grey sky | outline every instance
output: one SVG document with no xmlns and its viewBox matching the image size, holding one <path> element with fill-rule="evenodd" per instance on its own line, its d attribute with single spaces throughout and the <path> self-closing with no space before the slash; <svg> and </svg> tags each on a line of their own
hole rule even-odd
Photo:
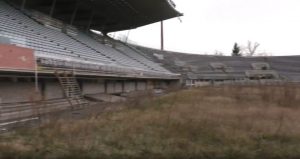
<svg viewBox="0 0 300 159">
<path fill-rule="evenodd" d="M 266 52 L 273 55 L 300 55 L 300 0 L 173 0 L 177 5 L 177 9 L 186 15 L 182 18 L 182 23 L 176 18 L 171 20 L 165 21 L 165 48 L 168 50 L 204 54 L 212 54 L 217 50 L 229 55 L 235 41 L 242 45 L 246 45 L 248 40 L 259 42 L 261 45 L 258 52 Z M 160 24 L 153 24 L 148 26 L 143 27 L 130 31 L 129 39 L 137 42 L 141 45 L 157 48 L 160 46 Z M 127 34 L 126 30 L 120 34 Z"/>
</svg>

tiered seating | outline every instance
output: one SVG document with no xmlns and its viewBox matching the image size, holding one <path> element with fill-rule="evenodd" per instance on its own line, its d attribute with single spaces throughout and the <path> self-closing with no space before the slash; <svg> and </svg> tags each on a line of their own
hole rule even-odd
<svg viewBox="0 0 300 159">
<path fill-rule="evenodd" d="M 135 50 L 134 50 L 127 46 L 121 43 L 117 43 L 116 48 L 120 51 L 125 55 L 135 60 L 136 61 L 137 61 L 143 65 L 147 68 L 152 70 L 157 71 L 167 72 L 166 70 L 150 60 L 149 60 L 146 58 L 141 54 L 140 54 Z"/>
<path fill-rule="evenodd" d="M 268 61 L 273 69 L 275 69 L 279 71 L 281 71 L 293 73 L 299 73 L 300 67 L 300 57 L 296 56 L 292 57 L 270 57 L 268 60 Z"/>
<path fill-rule="evenodd" d="M 276 78 L 285 79 L 293 81 L 300 81 L 300 56 L 282 57 L 242 57 L 220 56 L 199 55 L 191 54 L 187 54 L 172 52 L 156 50 L 142 47 L 138 46 L 133 46 L 135 47 L 143 52 L 145 52 L 155 61 L 162 63 L 164 67 L 168 68 L 174 72 L 181 73 L 184 77 L 188 78 L 188 75 L 191 74 L 197 75 L 201 81 L 201 78 L 208 79 L 217 79 L 222 78 L 226 79 L 225 77 L 236 79 L 246 79 L 248 73 L 260 75 L 261 74 L 272 75 Z M 221 69 L 216 69 L 211 65 L 217 63 L 222 63 L 227 67 L 224 71 Z M 260 70 L 253 66 L 259 64 L 263 64 L 267 66 L 266 70 L 262 69 Z M 163 58 L 159 60 L 156 56 L 160 54 Z"/>
<path fill-rule="evenodd" d="M 112 60 L 100 54 L 99 54 L 74 40 L 66 35 L 60 32 L 44 27 L 17 10 L 9 6 L 4 2 L 0 0 L 0 20 L 4 22 L 0 24 L 0 35 L 10 38 L 13 44 L 20 45 L 18 46 L 28 47 L 36 50 L 36 55 L 38 56 L 56 58 L 60 59 L 63 58 L 76 59 L 86 61 L 93 61 L 103 63 L 112 63 Z"/>
<path fill-rule="evenodd" d="M 294 81 L 300 81 L 300 56 L 292 56 L 290 57 L 269 57 L 268 59 L 268 63 L 270 63 L 271 68 L 278 71 L 281 76 L 286 79 L 288 79 Z"/>
<path fill-rule="evenodd" d="M 109 57 L 114 60 L 121 65 L 123 65 L 129 67 L 134 67 L 144 69 L 149 69 L 147 68 L 146 68 L 142 65 L 136 61 L 135 61 L 127 56 L 126 56 L 114 49 L 109 46 L 107 46 L 98 42 L 91 37 L 83 33 L 78 33 L 78 35 L 72 37 L 79 41 L 83 43 L 89 47 L 102 54 L 105 56 Z"/>
<path fill-rule="evenodd" d="M 135 52 L 129 52 L 130 49 L 125 47 L 124 52 L 105 45 L 98 42 L 87 34 L 80 32 L 76 35 L 68 35 L 60 31 L 49 28 L 41 24 L 22 12 L 12 7 L 5 2 L 0 0 L 0 21 L 4 23 L 0 23 L 0 36 L 5 37 L 10 39 L 11 43 L 20 46 L 34 49 L 37 57 L 79 62 L 100 65 L 111 67 L 118 69 L 126 68 L 129 72 L 134 70 L 142 72 L 145 74 L 158 75 L 170 75 L 171 73 L 158 65 Z"/>
<path fill-rule="evenodd" d="M 252 69 L 251 62 L 248 61 L 243 58 L 239 57 L 225 57 L 219 56 L 217 57 L 218 61 L 222 61 L 222 63 L 223 63 L 234 70 L 235 71 L 241 71 L 250 70 Z"/>
</svg>

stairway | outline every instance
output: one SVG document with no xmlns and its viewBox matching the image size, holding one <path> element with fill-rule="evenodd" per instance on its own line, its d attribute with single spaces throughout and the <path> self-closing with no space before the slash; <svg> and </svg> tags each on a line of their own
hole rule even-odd
<svg viewBox="0 0 300 159">
<path fill-rule="evenodd" d="M 66 98 L 71 106 L 72 109 L 78 109 L 83 108 L 83 107 L 88 105 L 89 104 L 87 100 L 85 100 L 83 96 L 80 88 L 75 76 L 74 77 L 74 73 L 69 71 L 70 72 L 63 71 L 65 72 L 59 72 L 57 70 L 55 74 L 59 81 L 61 87 L 63 91 Z"/>
</svg>

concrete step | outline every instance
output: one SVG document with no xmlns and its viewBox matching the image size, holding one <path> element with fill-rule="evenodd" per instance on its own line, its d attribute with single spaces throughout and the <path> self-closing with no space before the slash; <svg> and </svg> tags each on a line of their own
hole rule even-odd
<svg viewBox="0 0 300 159">
<path fill-rule="evenodd" d="M 60 83 L 64 83 L 62 84 L 66 83 L 69 84 L 67 83 L 72 83 L 77 84 L 77 82 L 75 81 L 63 81 Z"/>
<path fill-rule="evenodd" d="M 85 97 L 94 101 L 107 102 L 115 103 L 114 102 L 126 101 L 126 98 L 118 96 L 107 94 L 94 94 L 90 95 L 85 95 Z"/>
<path fill-rule="evenodd" d="M 72 87 L 75 88 L 80 88 L 78 86 L 69 84 L 64 84 L 61 86 L 72 88 Z"/>
<path fill-rule="evenodd" d="M 80 88 L 76 86 L 77 87 L 70 85 L 64 85 L 62 86 L 66 89 L 75 89 L 80 90 Z"/>
<path fill-rule="evenodd" d="M 78 89 L 80 90 L 78 86 L 70 85 L 62 85 L 63 87 L 73 89 L 71 88 Z"/>
</svg>

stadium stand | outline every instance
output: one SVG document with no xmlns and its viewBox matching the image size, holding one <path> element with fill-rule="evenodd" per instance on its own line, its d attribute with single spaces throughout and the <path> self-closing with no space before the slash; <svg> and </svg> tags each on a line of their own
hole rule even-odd
<svg viewBox="0 0 300 159">
<path fill-rule="evenodd" d="M 218 56 L 200 55 L 179 53 L 167 51 L 162 51 L 154 49 L 132 45 L 137 49 L 145 53 L 155 61 L 175 73 L 178 73 L 182 75 L 182 81 L 185 81 L 183 85 L 192 86 L 196 86 L 226 84 L 254 84 L 263 83 L 294 82 L 299 82 L 300 76 L 300 63 L 299 65 L 300 56 L 274 57 L 240 57 Z"/>
<path fill-rule="evenodd" d="M 70 36 L 59 31 L 48 28 L 38 23 L 17 10 L 0 1 L 1 5 L 1 21 L 6 21 L 6 23 L 1 23 L 0 36 L 11 39 L 11 44 L 15 44 L 19 46 L 32 48 L 36 51 L 35 54 L 37 57 L 41 57 L 53 59 L 63 59 L 80 62 L 106 65 L 111 65 L 117 67 L 126 67 L 130 69 L 135 69 L 148 72 L 157 72 L 170 73 L 156 64 L 145 58 L 121 43 L 118 44 L 117 49 L 109 47 L 97 42 L 89 36 L 82 32 L 78 32 L 78 35 Z"/>
<path fill-rule="evenodd" d="M 164 89 L 178 83 L 181 75 L 171 72 L 130 46 L 107 36 L 107 32 L 116 31 L 138 27 L 182 15 L 173 8 L 174 4 L 169 1 L 152 0 L 141 3 L 135 0 L 131 1 L 79 1 L 61 0 L 54 4 L 52 0 L 48 1 L 25 0 L 0 0 L 0 123 L 12 120 L 35 117 L 47 113 L 69 109 L 79 109 L 88 106 L 90 102 L 85 98 L 88 96 L 102 94 L 124 95 L 133 91 L 145 91 L 155 89 Z M 90 30 L 96 29 L 102 32 L 102 36 Z M 111 11 L 105 8 L 115 9 L 113 16 Z M 74 9 L 78 12 L 76 17 Z M 88 7 L 98 6 L 93 9 Z M 152 12 L 155 7 L 157 12 Z M 136 21 L 132 21 L 132 15 Z M 146 7 L 151 10 L 142 9 Z M 91 19 L 91 9 L 93 14 Z M 66 19 L 60 17 L 70 17 Z M 76 8 L 67 8 L 71 6 Z"/>
</svg>

